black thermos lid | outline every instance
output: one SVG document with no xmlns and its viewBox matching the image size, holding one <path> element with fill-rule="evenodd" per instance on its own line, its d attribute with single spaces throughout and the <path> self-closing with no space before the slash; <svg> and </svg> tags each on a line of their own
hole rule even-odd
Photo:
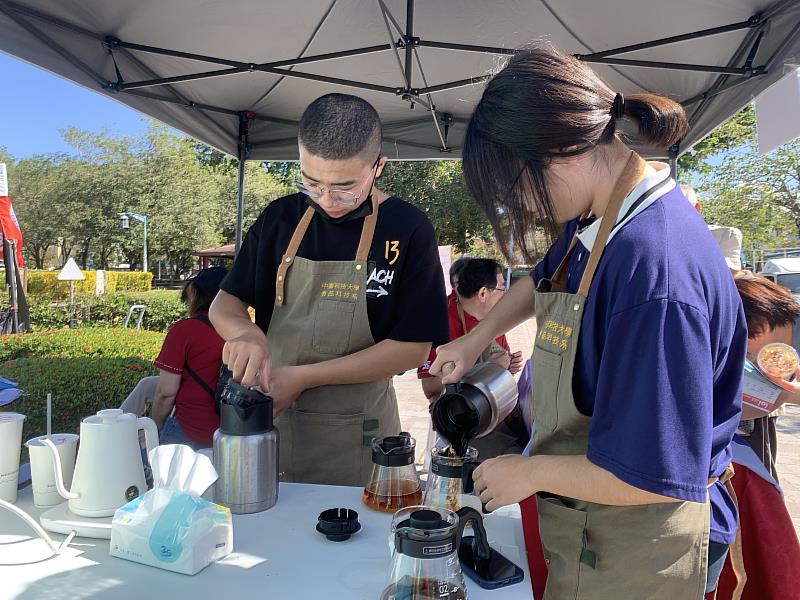
<svg viewBox="0 0 800 600">
<path fill-rule="evenodd" d="M 220 430 L 223 434 L 243 436 L 264 433 L 273 429 L 273 402 L 271 398 L 257 390 L 245 387 L 230 378 L 222 391 L 220 403 Z"/>
</svg>

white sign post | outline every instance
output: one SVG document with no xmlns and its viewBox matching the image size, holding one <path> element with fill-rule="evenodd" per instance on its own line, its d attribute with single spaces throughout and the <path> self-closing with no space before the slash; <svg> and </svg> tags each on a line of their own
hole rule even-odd
<svg viewBox="0 0 800 600">
<path fill-rule="evenodd" d="M 75 281 L 81 281 L 85 279 L 85 277 L 72 257 L 70 257 L 60 272 L 57 278 L 60 281 L 68 281 L 70 288 L 70 297 L 69 304 L 70 318 L 69 325 L 73 328 L 77 326 L 77 322 L 74 311 L 74 285 Z"/>
<path fill-rule="evenodd" d="M 7 171 L 5 163 L 0 163 L 0 196 L 9 196 L 7 177 Z"/>
</svg>

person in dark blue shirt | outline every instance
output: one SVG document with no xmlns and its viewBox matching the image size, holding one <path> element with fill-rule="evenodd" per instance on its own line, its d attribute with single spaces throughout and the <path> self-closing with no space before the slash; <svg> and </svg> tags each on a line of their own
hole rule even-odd
<svg viewBox="0 0 800 600">
<path fill-rule="evenodd" d="M 538 328 L 532 361 L 535 428 L 531 456 L 506 456 L 487 461 L 475 472 L 475 488 L 490 510 L 536 495 L 540 534 L 549 569 L 545 598 L 699 598 L 716 585 L 717 564 L 736 537 L 736 508 L 724 484 L 730 476 L 730 446 L 741 412 L 741 380 L 748 336 L 741 304 L 728 268 L 704 222 L 682 194 L 663 163 L 646 163 L 619 139 L 616 128 L 621 120 L 631 120 L 646 145 L 667 148 L 684 134 L 688 123 L 683 109 L 672 100 L 650 94 L 622 95 L 613 91 L 582 62 L 551 47 L 537 47 L 515 55 L 489 83 L 468 125 L 464 149 L 465 181 L 501 236 L 510 229 L 529 260 L 547 233 L 556 238 L 528 279 L 518 283 L 469 335 L 440 348 L 431 372 L 437 374 L 448 361 L 457 365 L 444 382 L 457 380 L 488 340 L 535 315 Z"/>
</svg>

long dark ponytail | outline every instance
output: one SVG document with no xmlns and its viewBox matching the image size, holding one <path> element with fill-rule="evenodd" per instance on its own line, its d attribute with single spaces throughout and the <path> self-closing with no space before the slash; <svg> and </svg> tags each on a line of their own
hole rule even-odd
<svg viewBox="0 0 800 600">
<path fill-rule="evenodd" d="M 629 119 L 637 126 L 639 136 L 649 145 L 666 147 L 681 139 L 688 126 L 685 112 L 678 102 L 653 94 L 635 94 L 623 97 L 610 89 L 587 64 L 547 44 L 522 50 L 511 57 L 506 64 L 489 82 L 467 128 L 463 154 L 463 171 L 470 191 L 487 215 L 503 248 L 507 248 L 506 238 L 511 232 L 526 261 L 532 262 L 539 253 L 542 242 L 549 243 L 557 232 L 554 210 L 544 177 L 544 169 L 555 157 L 564 158 L 588 152 L 615 139 L 618 119 Z M 540 219 L 536 219 L 525 197 L 534 199 Z"/>
</svg>

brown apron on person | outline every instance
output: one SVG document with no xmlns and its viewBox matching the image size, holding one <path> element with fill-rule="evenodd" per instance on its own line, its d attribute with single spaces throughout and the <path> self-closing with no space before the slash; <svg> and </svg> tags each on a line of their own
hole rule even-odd
<svg viewBox="0 0 800 600">
<path fill-rule="evenodd" d="M 312 364 L 352 354 L 375 345 L 368 318 L 366 288 L 368 275 L 367 258 L 371 247 L 378 215 L 378 203 L 373 195 L 373 212 L 365 218 L 355 261 L 314 261 L 295 256 L 315 212 L 310 206 L 296 228 L 284 255 L 276 277 L 276 299 L 267 335 L 272 353 L 272 366 Z M 372 382 L 346 385 L 324 386 L 305 391 L 275 422 L 280 433 L 279 468 L 280 481 L 337 485 L 365 486 L 371 474 L 371 440 L 375 437 L 398 434 L 401 428 L 397 402 L 391 378 Z"/>
<path fill-rule="evenodd" d="M 584 599 L 603 600 L 635 599 L 694 600 L 703 598 L 706 581 L 710 513 L 708 503 L 681 502 L 621 507 L 604 505 L 539 492 L 537 499 L 540 533 L 545 557 L 549 570 L 544 600 Z M 576 242 L 575 237 L 565 257 L 554 274 L 548 291 L 546 280 L 535 293 L 535 311 L 538 329 L 532 360 L 533 376 L 533 409 L 536 426 L 533 442 L 533 454 L 562 455 L 585 455 L 588 448 L 588 436 L 591 418 L 577 411 L 572 390 L 573 374 L 583 313 L 590 285 L 625 196 L 639 180 L 645 167 L 644 161 L 633 152 L 616 185 L 592 250 L 577 294 L 565 293 L 565 269 Z"/>
</svg>

